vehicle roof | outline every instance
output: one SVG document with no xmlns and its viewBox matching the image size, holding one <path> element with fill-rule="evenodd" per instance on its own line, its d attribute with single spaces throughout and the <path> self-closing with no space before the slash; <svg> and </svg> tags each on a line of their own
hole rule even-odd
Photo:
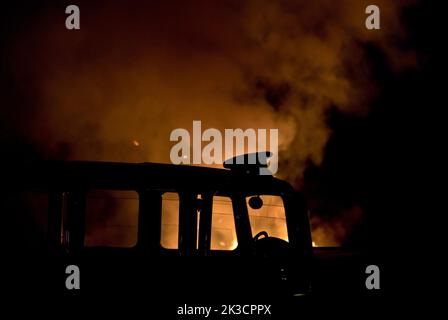
<svg viewBox="0 0 448 320">
<path fill-rule="evenodd" d="M 250 190 L 268 192 L 292 192 L 293 190 L 289 183 L 272 176 L 263 176 L 252 174 L 245 174 L 240 170 L 236 171 L 222 168 L 215 168 L 195 166 L 153 163 L 129 163 L 86 161 L 41 161 L 25 165 L 13 166 L 7 169 L 8 184 L 21 188 L 36 188 L 69 190 L 79 188 L 89 188 L 128 189 L 133 190 L 148 188 L 166 190 L 193 190 L 200 191 L 217 190 L 246 191 Z"/>
</svg>

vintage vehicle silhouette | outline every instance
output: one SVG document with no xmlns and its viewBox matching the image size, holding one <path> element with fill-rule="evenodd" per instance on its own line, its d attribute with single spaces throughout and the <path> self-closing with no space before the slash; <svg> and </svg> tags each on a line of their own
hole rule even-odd
<svg viewBox="0 0 448 320">
<path fill-rule="evenodd" d="M 42 264 L 46 286 L 64 290 L 64 265 L 73 264 L 80 266 L 84 291 L 103 291 L 141 287 L 156 289 L 159 294 L 188 294 L 193 287 L 208 295 L 232 291 L 236 294 L 305 294 L 309 291 L 312 248 L 307 209 L 304 198 L 285 181 L 268 175 L 257 175 L 257 169 L 263 164 L 224 164 L 224 168 L 214 168 L 152 163 L 125 163 L 70 161 L 45 161 L 25 166 L 13 174 L 8 186 L 14 185 L 14 190 L 26 190 L 42 196 L 42 201 L 33 200 L 30 206 L 33 211 L 43 203 L 42 212 L 46 241 L 40 250 L 45 252 Z M 30 195 L 21 197 L 23 203 L 29 202 Z"/>
</svg>

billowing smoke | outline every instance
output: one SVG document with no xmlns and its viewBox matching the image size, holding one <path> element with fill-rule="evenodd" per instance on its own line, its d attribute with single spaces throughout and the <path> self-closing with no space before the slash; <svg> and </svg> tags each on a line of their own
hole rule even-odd
<svg viewBox="0 0 448 320">
<path fill-rule="evenodd" d="M 191 128 L 192 120 L 202 120 L 203 128 L 278 128 L 280 141 L 279 174 L 299 187 L 302 173 L 309 162 L 319 166 L 331 131 L 326 122 L 327 111 L 332 108 L 362 116 L 368 112 L 369 101 L 377 90 L 370 80 L 371 68 L 364 49 L 366 44 L 374 45 L 384 52 L 394 68 L 400 69 L 414 64 L 412 53 L 401 50 L 397 44 L 405 35 L 400 25 L 400 13 L 404 5 L 401 1 L 374 1 L 381 8 L 381 30 L 369 31 L 364 26 L 366 1 L 318 1 L 151 1 L 147 3 L 119 1 L 80 1 L 81 30 L 65 30 L 65 7 L 51 7 L 32 17 L 18 33 L 7 53 L 13 79 L 32 100 L 21 119 L 24 136 L 47 158 L 120 161 L 138 161 L 169 162 L 169 151 L 173 143 L 169 141 L 169 133 L 176 128 Z"/>
<path fill-rule="evenodd" d="M 311 223 L 313 243 L 314 246 L 336 246 L 343 245 L 346 240 L 354 228 L 361 223 L 362 217 L 362 208 L 359 206 L 353 206 L 352 208 L 344 210 L 337 215 L 329 218 L 324 218 L 317 215 L 312 215 L 310 223 Z"/>
<path fill-rule="evenodd" d="M 277 112 L 294 123 L 293 138 L 281 154 L 280 159 L 283 163 L 282 174 L 291 181 L 296 181 L 308 162 L 319 165 L 322 160 L 324 148 L 331 132 L 326 122 L 326 116 L 329 108 L 335 108 L 343 112 L 365 115 L 368 111 L 369 100 L 375 93 L 376 89 L 370 78 L 370 66 L 364 47 L 367 43 L 372 43 L 385 51 L 395 68 L 399 69 L 413 64 L 413 53 L 400 51 L 396 46 L 403 34 L 399 24 L 400 19 L 399 14 L 401 7 L 398 2 L 380 1 L 375 3 L 382 9 L 382 31 L 369 31 L 364 26 L 366 1 L 339 1 L 337 5 L 330 1 L 271 2 L 260 8 L 255 0 L 247 10 L 246 24 L 249 38 L 258 54 L 248 53 L 246 65 L 252 87 L 248 94 L 263 99 Z"/>
</svg>

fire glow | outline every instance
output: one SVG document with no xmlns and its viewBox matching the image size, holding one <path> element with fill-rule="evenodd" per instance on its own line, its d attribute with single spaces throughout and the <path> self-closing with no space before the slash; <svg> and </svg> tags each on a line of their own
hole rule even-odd
<svg viewBox="0 0 448 320">
<path fill-rule="evenodd" d="M 325 118 L 332 107 L 343 113 L 361 116 L 370 111 L 366 108 L 376 89 L 370 80 L 369 62 L 362 44 L 372 44 L 379 48 L 397 69 L 414 63 L 413 56 L 401 49 L 399 39 L 403 36 L 399 17 L 404 2 L 379 0 L 375 3 L 381 10 L 382 31 L 368 33 L 365 27 L 365 4 L 355 1 L 251 1 L 216 1 L 182 2 L 152 1 L 135 4 L 104 2 L 101 6 L 84 2 L 81 9 L 90 13 L 82 18 L 82 28 L 68 34 L 57 10 L 36 13 L 32 24 L 25 24 L 6 52 L 15 82 L 27 84 L 17 90 L 38 103 L 32 106 L 33 122 L 25 117 L 16 127 L 23 128 L 25 137 L 43 158 L 51 159 L 170 163 L 170 132 L 175 128 L 187 128 L 197 118 L 205 125 L 222 131 L 226 128 L 279 128 L 278 151 L 281 160 L 278 175 L 300 188 L 304 171 L 309 163 L 318 166 L 323 162 L 325 148 L 331 133 Z M 320 220 L 312 227 L 319 237 L 314 240 L 318 246 L 330 237 L 335 244 L 348 234 L 350 224 Z M 104 21 L 114 21 L 114 33 Z M 181 160 L 188 160 L 186 153 Z"/>
</svg>

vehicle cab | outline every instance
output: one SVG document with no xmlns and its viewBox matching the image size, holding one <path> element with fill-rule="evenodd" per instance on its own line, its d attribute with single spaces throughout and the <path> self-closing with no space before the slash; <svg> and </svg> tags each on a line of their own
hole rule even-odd
<svg viewBox="0 0 448 320">
<path fill-rule="evenodd" d="M 32 209 L 44 214 L 45 246 L 49 263 L 59 265 L 76 264 L 85 269 L 84 288 L 95 291 L 110 287 L 110 278 L 114 279 L 112 287 L 156 286 L 160 293 L 165 290 L 187 293 L 192 287 L 200 287 L 206 294 L 240 288 L 234 292 L 254 292 L 262 294 L 279 290 L 288 294 L 305 294 L 309 288 L 309 271 L 312 248 L 307 209 L 303 197 L 286 182 L 269 175 L 258 175 L 250 168 L 242 166 L 227 166 L 221 169 L 180 165 L 145 163 L 67 162 L 58 161 L 35 163 L 13 175 L 14 190 L 26 190 L 23 203 L 29 202 Z M 36 203 L 35 194 L 42 200 Z"/>
</svg>

